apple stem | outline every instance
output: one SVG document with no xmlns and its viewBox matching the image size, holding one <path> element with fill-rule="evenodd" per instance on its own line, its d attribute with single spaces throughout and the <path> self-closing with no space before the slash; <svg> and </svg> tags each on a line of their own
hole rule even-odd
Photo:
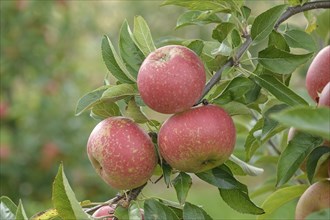
<svg viewBox="0 0 330 220">
<path fill-rule="evenodd" d="M 215 85 L 221 80 L 221 76 L 224 70 L 238 64 L 240 59 L 252 43 L 253 42 L 251 36 L 247 33 L 243 33 L 246 40 L 238 50 L 235 56 L 229 59 L 213 76 L 208 82 L 205 87 L 203 93 L 201 97 L 195 105 L 201 104 L 204 97 L 213 87 Z M 274 26 L 274 29 L 277 30 L 277 29 L 281 23 L 282 23 L 292 16 L 298 13 L 310 10 L 319 9 L 324 8 L 322 9 L 330 8 L 330 1 L 317 1 L 313 2 L 309 2 L 302 5 L 295 6 L 291 7 L 288 7 L 286 11 L 283 13 Z"/>
</svg>

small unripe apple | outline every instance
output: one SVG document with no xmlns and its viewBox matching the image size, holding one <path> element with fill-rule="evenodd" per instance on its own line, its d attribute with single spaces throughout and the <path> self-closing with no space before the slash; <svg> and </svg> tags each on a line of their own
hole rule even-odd
<svg viewBox="0 0 330 220">
<path fill-rule="evenodd" d="M 295 219 L 297 220 L 301 220 L 305 219 L 308 215 L 314 212 L 316 212 L 326 208 L 330 208 L 330 181 L 328 180 L 322 180 L 324 181 L 317 182 L 312 185 L 303 193 L 298 202 L 296 208 L 295 215 Z"/>
<path fill-rule="evenodd" d="M 160 153 L 167 163 L 178 170 L 186 172 L 198 173 L 219 166 L 227 160 L 233 151 L 235 145 L 236 133 L 235 127 L 231 117 L 220 107 L 213 105 L 207 105 L 193 108 L 184 112 L 178 113 L 170 117 L 162 126 L 159 132 L 158 142 Z"/>
<path fill-rule="evenodd" d="M 115 216 L 113 216 L 115 209 L 112 207 L 108 205 L 104 206 L 103 206 L 98 209 L 93 213 L 92 217 L 100 218 L 103 217 L 105 217 L 101 219 L 105 220 L 111 220 L 115 219 L 113 217 Z"/>
<path fill-rule="evenodd" d="M 318 102 L 319 97 L 319 93 L 321 93 L 323 89 L 327 84 L 330 80 L 330 46 L 328 46 L 324 48 L 316 55 L 311 64 L 306 75 L 306 87 L 309 94 L 311 98 L 317 102 Z"/>
<path fill-rule="evenodd" d="M 160 48 L 149 54 L 140 67 L 137 78 L 138 89 L 142 99 L 148 107 L 160 113 L 170 114 L 180 112 L 191 108 L 198 100 L 201 96 L 203 91 L 206 79 L 206 75 L 204 65 L 198 56 L 191 49 L 178 45 L 168 45 Z"/>
<path fill-rule="evenodd" d="M 88 156 L 94 168 L 104 181 L 114 188 L 119 189 L 130 189 L 138 187 L 144 184 L 152 175 L 157 163 L 157 158 L 153 143 L 146 132 L 130 119 L 123 117 L 111 117 L 100 122 L 93 130 L 88 140 L 87 147 Z"/>
</svg>

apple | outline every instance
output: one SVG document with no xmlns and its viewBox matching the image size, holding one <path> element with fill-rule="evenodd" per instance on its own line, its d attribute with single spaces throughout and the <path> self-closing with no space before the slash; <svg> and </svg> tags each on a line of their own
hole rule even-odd
<svg viewBox="0 0 330 220">
<path fill-rule="evenodd" d="M 103 206 L 98 209 L 93 213 L 92 217 L 98 218 L 105 217 L 101 219 L 106 220 L 113 220 L 114 215 L 113 215 L 115 210 L 114 208 L 108 205 L 104 206 Z"/>
<path fill-rule="evenodd" d="M 104 181 L 114 188 L 123 190 L 126 189 L 132 189 L 140 186 L 147 182 L 152 175 L 157 163 L 157 158 L 153 143 L 147 133 L 129 118 L 121 117 L 111 117 L 100 122 L 93 130 L 88 140 L 87 149 L 88 157 L 96 171 Z"/>
<path fill-rule="evenodd" d="M 301 220 L 305 219 L 308 215 L 314 212 L 321 210 L 321 209 L 330 208 L 330 181 L 328 180 L 322 180 L 324 181 L 317 182 L 312 185 L 303 193 L 298 202 L 296 208 L 295 215 L 295 219 L 297 220 Z"/>
<path fill-rule="evenodd" d="M 317 102 L 319 98 L 319 94 L 327 84 L 330 80 L 330 46 L 326 46 L 328 47 L 323 48 L 315 57 L 310 65 L 306 75 L 306 88 L 311 98 Z"/>
<path fill-rule="evenodd" d="M 139 70 L 137 78 L 137 85 L 142 99 L 148 107 L 160 113 L 170 114 L 180 112 L 191 108 L 198 100 L 202 94 L 206 80 L 206 75 L 204 66 L 197 54 L 188 48 L 178 45 L 169 45 L 157 49 L 146 57 Z"/>
<path fill-rule="evenodd" d="M 166 120 L 159 131 L 158 142 L 160 153 L 167 163 L 178 170 L 186 172 L 196 173 L 208 170 L 218 166 L 225 162 L 229 157 L 233 151 L 235 145 L 236 133 L 235 127 L 231 117 L 220 107 L 211 104 L 204 106 L 194 107 L 187 111 L 175 114 Z"/>
<path fill-rule="evenodd" d="M 330 83 L 329 81 L 323 89 L 319 97 L 318 107 L 319 106 L 325 106 L 330 107 Z"/>
<path fill-rule="evenodd" d="M 0 104 L 0 119 L 6 119 L 8 117 L 9 113 L 9 104 L 5 101 L 1 101 Z"/>
<path fill-rule="evenodd" d="M 45 170 L 49 170 L 53 165 L 56 160 L 58 160 L 62 153 L 59 146 L 54 142 L 52 141 L 48 141 L 44 143 L 42 147 L 41 152 L 42 157 L 40 159 L 40 167 Z"/>
</svg>

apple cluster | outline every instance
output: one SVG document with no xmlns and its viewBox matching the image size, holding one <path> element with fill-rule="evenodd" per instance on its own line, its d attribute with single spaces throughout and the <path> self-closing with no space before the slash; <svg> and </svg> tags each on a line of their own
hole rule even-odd
<svg viewBox="0 0 330 220">
<path fill-rule="evenodd" d="M 163 123 L 158 135 L 158 143 L 159 151 L 162 157 L 171 167 L 181 171 L 195 173 L 202 172 L 213 168 L 225 162 L 229 157 L 233 151 L 236 138 L 236 131 L 231 117 L 220 107 L 213 105 L 206 105 L 193 107 L 196 102 L 201 98 L 206 80 L 206 75 L 203 63 L 195 52 L 183 46 L 175 45 L 170 45 L 159 48 L 148 56 L 142 64 L 138 74 L 137 81 L 138 88 L 142 99 L 150 108 L 161 113 L 174 114 Z"/>
<path fill-rule="evenodd" d="M 324 48 L 316 55 L 311 64 L 306 75 L 306 88 L 311 98 L 316 102 L 318 107 L 330 107 L 330 45 Z M 300 220 L 305 219 L 308 215 L 312 213 L 323 209 L 330 208 L 330 179 L 322 179 L 322 178 L 330 178 L 330 159 L 328 158 L 320 167 L 316 176 L 321 178 L 321 179 L 321 180 L 311 185 L 303 194 L 300 198 L 296 207 L 295 219 Z M 294 131 L 291 127 L 289 135 L 289 139 L 291 139 Z M 329 140 L 325 140 L 323 145 L 330 147 Z M 304 166 L 301 166 L 302 170 L 305 170 Z M 305 165 L 305 161 L 303 164 Z"/>
<path fill-rule="evenodd" d="M 211 104 L 192 107 L 201 98 L 206 80 L 206 75 L 203 63 L 196 53 L 186 47 L 177 45 L 172 45 L 159 48 L 148 55 L 140 67 L 137 78 L 137 86 L 142 99 L 148 107 L 160 113 L 172 114 L 163 124 L 158 135 L 158 146 L 161 157 L 173 168 L 180 171 L 196 173 L 208 170 L 220 165 L 228 159 L 233 151 L 235 145 L 236 135 L 235 127 L 231 117 L 221 107 Z M 132 189 L 145 184 L 152 175 L 158 161 L 157 152 L 149 135 L 131 119 L 122 116 L 107 118 L 99 123 L 90 134 L 87 145 L 88 157 L 96 171 L 103 180 L 112 187 L 118 189 Z"/>
</svg>

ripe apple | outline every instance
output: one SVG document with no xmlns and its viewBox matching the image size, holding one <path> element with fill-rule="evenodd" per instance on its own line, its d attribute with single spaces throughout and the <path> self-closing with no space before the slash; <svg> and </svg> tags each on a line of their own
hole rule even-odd
<svg viewBox="0 0 330 220">
<path fill-rule="evenodd" d="M 142 100 L 152 109 L 161 113 L 170 114 L 180 112 L 191 108 L 198 100 L 202 94 L 206 79 L 205 69 L 203 64 L 199 57 L 191 50 L 183 46 L 175 45 L 168 45 L 160 48 L 149 54 L 140 67 L 137 78 L 137 84 Z"/>
<path fill-rule="evenodd" d="M 319 97 L 318 107 L 319 106 L 325 106 L 330 107 L 330 83 L 329 81 L 323 89 Z"/>
<path fill-rule="evenodd" d="M 3 101 L 1 101 L 0 104 L 0 120 L 7 118 L 9 113 L 9 104 L 7 102 Z"/>
<path fill-rule="evenodd" d="M 56 160 L 60 160 L 59 159 L 62 153 L 59 146 L 54 142 L 52 141 L 48 141 L 44 143 L 42 147 L 41 152 L 42 157 L 40 159 L 40 167 L 45 170 L 49 170 L 52 167 Z"/>
<path fill-rule="evenodd" d="M 115 219 L 113 217 L 115 216 L 113 216 L 115 209 L 112 207 L 108 205 L 104 206 L 103 206 L 98 209 L 93 213 L 92 217 L 98 217 L 96 218 L 104 217 L 108 217 L 106 218 L 101 218 L 104 220 L 111 220 Z"/>
<path fill-rule="evenodd" d="M 326 46 L 328 47 L 323 48 L 315 57 L 310 65 L 306 75 L 306 87 L 309 94 L 311 98 L 317 102 L 319 98 L 319 94 L 327 84 L 330 80 L 330 46 Z"/>
<path fill-rule="evenodd" d="M 226 161 L 233 151 L 235 145 L 236 133 L 235 127 L 231 117 L 220 107 L 213 105 L 206 105 L 192 108 L 184 112 L 178 113 L 170 117 L 162 126 L 159 132 L 158 141 L 160 153 L 165 160 L 174 168 L 181 171 L 196 173 L 208 170 L 220 165 Z"/>
<path fill-rule="evenodd" d="M 305 219 L 308 215 L 314 212 L 321 210 L 321 209 L 330 208 L 330 182 L 329 180 L 325 180 L 323 181 L 317 182 L 312 185 L 303 193 L 298 202 L 296 208 L 295 215 L 295 219 L 297 220 L 301 220 Z"/>
<path fill-rule="evenodd" d="M 104 181 L 114 188 L 119 189 L 130 189 L 138 187 L 144 184 L 152 175 L 157 163 L 157 158 L 153 143 L 147 133 L 130 119 L 123 117 L 111 117 L 100 122 L 94 129 L 90 135 L 87 145 L 87 151 L 89 159 L 96 171 Z"/>
</svg>

